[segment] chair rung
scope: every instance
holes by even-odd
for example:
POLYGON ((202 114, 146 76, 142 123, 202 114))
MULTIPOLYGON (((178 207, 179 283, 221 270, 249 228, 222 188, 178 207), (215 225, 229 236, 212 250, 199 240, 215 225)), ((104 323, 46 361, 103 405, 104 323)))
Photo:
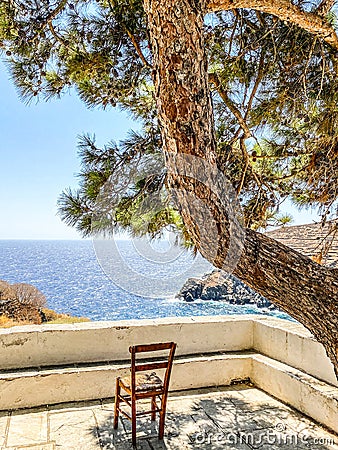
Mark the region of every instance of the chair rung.
MULTIPOLYGON (((144 352, 148 352, 162 350, 167 350, 172 348, 174 344, 175 343, 172 342, 168 343, 160 343, 152 344, 138 345, 134 346, 135 352, 137 353, 144 352)), ((129 350, 131 352, 132 347, 130 347, 129 350)))
MULTIPOLYGON (((141 411, 136 413, 136 416, 142 416, 144 415, 153 413, 154 412, 151 410, 147 411, 141 411)), ((155 412, 161 412, 162 410, 161 408, 157 408, 153 411, 155 412)))
POLYGON ((127 413, 123 410, 119 408, 118 409, 120 413, 121 413, 130 420, 132 420, 132 417, 127 413))
MULTIPOLYGON (((139 399, 143 399, 143 400, 147 399, 154 398, 158 397, 159 401, 162 401, 163 394, 161 393, 153 395, 150 395, 147 393, 136 394, 136 400, 139 399)), ((131 395, 125 396, 118 395, 119 400, 124 402, 131 406, 131 395)))
POLYGON ((120 401, 125 402, 127 404, 128 404, 129 407, 131 407, 130 398, 129 399, 124 397, 119 396, 120 401))
POLYGON ((135 365, 135 372, 142 371, 147 371, 159 369, 164 369, 168 367, 168 362, 166 361, 162 361, 164 362, 149 363, 139 364, 135 365))
POLYGON ((138 399, 144 399, 148 398, 157 397, 162 398, 163 394, 163 391, 157 391, 159 392, 154 391, 152 392, 139 392, 135 394, 135 398, 138 399))

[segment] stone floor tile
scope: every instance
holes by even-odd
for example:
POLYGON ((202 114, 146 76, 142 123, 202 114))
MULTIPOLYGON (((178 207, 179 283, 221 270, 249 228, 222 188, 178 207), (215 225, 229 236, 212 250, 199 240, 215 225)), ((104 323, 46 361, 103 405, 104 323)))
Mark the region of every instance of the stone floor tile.
POLYGON ((332 440, 333 436, 327 437, 325 439, 325 433, 319 433, 318 439, 315 439, 314 436, 307 435, 303 436, 291 429, 287 429, 279 431, 278 427, 275 429, 269 429, 253 430, 249 432, 240 433, 239 438, 239 442, 243 442, 250 446, 253 449, 265 450, 272 449, 284 450, 286 449, 291 450, 295 449, 300 450, 337 450, 337 447, 332 440))
POLYGON ((0 412, 0 449, 5 443, 5 441, 8 429, 9 421, 9 414, 6 412, 0 412))
MULTIPOLYGON (((158 419, 153 423, 148 415, 137 420, 137 450, 216 450, 220 449, 235 450, 338 450, 338 437, 295 410, 272 398, 258 389, 248 386, 232 387, 188 391, 187 395, 180 393, 169 396, 164 441, 158 441, 158 419)), ((113 430, 114 400, 108 399, 101 402, 84 402, 51 407, 48 413, 50 428, 48 439, 55 442, 55 448, 62 450, 92 450, 97 449, 132 450, 131 437, 131 422, 120 415, 118 430, 113 430)), ((8 428, 9 432, 8 438, 13 440, 11 433, 20 424, 16 414, 12 425, 8 428)), ((36 450, 52 450, 42 445, 44 441, 40 440, 34 447, 24 447, 36 450)), ((21 450, 21 445, 15 444, 11 447, 5 447, 6 450, 21 450)), ((28 410, 25 422, 30 423, 33 411, 28 410)), ((2 424, 6 433, 6 420, 0 417, 0 430, 2 424)), ((31 432, 38 426, 35 419, 31 432)), ((138 402, 138 409, 142 409, 142 402, 138 402)), ((41 411, 36 410, 36 418, 41 411)))
POLYGON ((234 408, 230 409, 223 407, 224 403, 216 404, 218 403, 210 400, 203 402, 203 411, 221 430, 230 432, 248 430, 265 427, 266 423, 263 424, 255 412, 248 409, 234 408))
POLYGON ((55 450, 55 443, 51 442, 47 443, 45 443, 29 446, 24 446, 6 447, 6 450, 55 450))
MULTIPOLYGON (((297 411, 293 410, 285 419, 285 424, 292 429, 299 433, 306 432, 313 430, 314 432, 318 431, 321 433, 329 433, 329 435, 335 435, 329 430, 325 429, 309 418, 303 415, 297 411)), ((338 436, 336 436, 336 440, 338 443, 338 436)))
POLYGON ((101 408, 102 409, 94 409, 93 411, 96 422, 98 433, 99 440, 100 444, 103 448, 113 448, 113 444, 115 444, 119 434, 125 435, 124 429, 120 423, 120 427, 116 432, 113 428, 114 413, 113 410, 101 408))
POLYGON ((284 409, 282 404, 280 408, 272 407, 274 408, 259 408, 245 411, 244 409, 237 410, 238 428, 241 431, 248 429, 274 429, 282 427, 283 429, 290 428, 290 424, 298 420, 297 415, 292 415, 289 409, 284 409), (252 427, 245 425, 245 421, 250 422, 251 426, 252 427))
POLYGON ((70 402, 66 403, 62 403, 55 405, 50 406, 49 409, 50 410, 54 412, 58 411, 60 412, 90 410, 97 407, 101 408, 102 407, 101 402, 100 400, 94 400, 92 401, 70 402))
POLYGON ((82 409, 80 410, 62 411, 58 410, 55 412, 51 411, 49 412, 50 434, 50 440, 55 441, 56 443, 56 448, 62 450, 95 450, 100 449, 97 427, 94 415, 92 409, 82 409))
MULTIPOLYGON (((255 388, 247 388, 240 391, 234 391, 229 393, 228 399, 237 406, 250 407, 251 411, 252 410, 263 408, 280 408, 281 402, 274 398, 270 396, 262 390, 255 388)), ((292 409, 285 405, 285 408, 290 410, 292 409)))
POLYGON ((103 400, 101 405, 102 409, 113 411, 114 411, 115 402, 114 399, 109 399, 107 400, 103 400))
MULTIPOLYGON (((114 416, 113 411, 103 409, 99 410, 95 409, 94 414, 98 429, 98 433, 100 444, 102 449, 132 450, 133 448, 131 442, 131 429, 130 422, 126 419, 119 419, 119 425, 117 430, 114 430, 113 425, 114 416)), ((155 435, 157 435, 157 428, 147 420, 143 419, 142 422, 138 420, 137 427, 137 449, 142 450, 151 450, 151 446, 149 445, 148 440, 155 435)))
POLYGON ((184 399, 175 397, 171 398, 171 396, 168 401, 167 410, 172 412, 185 410, 184 411, 187 413, 192 413, 194 412, 199 408, 195 397, 191 397, 185 398, 184 399))
POLYGON ((317 449, 323 449, 338 450, 338 436, 323 429, 313 425, 306 428, 299 432, 295 431, 301 443, 306 445, 310 448, 317 449))
POLYGON ((315 444, 308 443, 308 445, 302 444, 296 445, 290 442, 285 444, 282 443, 278 444, 265 444, 261 446, 257 447, 251 447, 255 450, 257 449, 262 450, 335 450, 338 448, 335 446, 333 447, 329 445, 325 445, 315 444))
POLYGON ((28 410, 21 410, 12 413, 10 420, 6 445, 8 447, 12 447, 28 445, 39 444, 48 442, 47 423, 47 411, 44 407, 40 409, 28 410))

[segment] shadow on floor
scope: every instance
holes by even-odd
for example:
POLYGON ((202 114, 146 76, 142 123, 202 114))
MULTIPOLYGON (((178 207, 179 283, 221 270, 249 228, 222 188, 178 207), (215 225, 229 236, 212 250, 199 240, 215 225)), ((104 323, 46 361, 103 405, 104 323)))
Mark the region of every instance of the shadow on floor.
MULTIPOLYGON (((223 449, 234 449, 245 450, 260 449, 264 450, 273 449, 306 450, 304 449, 329 450, 338 449, 334 442, 338 444, 338 438, 319 427, 312 421, 291 408, 270 397, 261 391, 248 387, 242 386, 235 390, 233 388, 214 390, 208 393, 197 394, 192 391, 190 395, 170 396, 166 418, 165 435, 164 441, 159 441, 157 437, 157 430, 158 421, 153 422, 147 417, 139 418, 137 424, 137 449, 144 450, 223 449)), ((118 430, 113 430, 113 411, 111 406, 103 422, 98 422, 98 428, 91 431, 99 437, 101 448, 105 449, 128 450, 133 448, 131 444, 131 425, 127 418, 120 419, 118 430)))

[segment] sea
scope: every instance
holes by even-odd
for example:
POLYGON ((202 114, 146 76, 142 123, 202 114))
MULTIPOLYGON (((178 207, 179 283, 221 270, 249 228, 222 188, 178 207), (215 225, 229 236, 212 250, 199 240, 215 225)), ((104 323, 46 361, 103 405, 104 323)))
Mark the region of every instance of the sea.
POLYGON ((200 256, 196 257, 190 252, 169 241, 144 241, 136 239, 127 240, 109 239, 92 240, 0 240, 0 279, 12 283, 28 283, 37 287, 46 297, 48 307, 60 313, 67 313, 74 316, 86 317, 94 321, 172 317, 245 314, 264 314, 290 319, 288 315, 280 311, 271 311, 251 305, 236 305, 223 302, 201 300, 188 303, 176 298, 177 293, 188 278, 197 277, 212 271, 212 266, 200 256))

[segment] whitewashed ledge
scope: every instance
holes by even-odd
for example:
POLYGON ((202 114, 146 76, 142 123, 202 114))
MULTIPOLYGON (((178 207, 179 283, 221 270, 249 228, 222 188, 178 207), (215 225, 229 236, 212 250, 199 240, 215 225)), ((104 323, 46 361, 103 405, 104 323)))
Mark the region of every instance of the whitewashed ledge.
POLYGON ((60 325, 26 326, 0 330, 0 409, 4 410, 74 401, 114 397, 114 377, 127 374, 129 366, 129 346, 134 344, 170 341, 177 341, 177 351, 172 375, 171 390, 179 390, 226 385, 249 378, 257 386, 338 433, 338 384, 334 374, 333 367, 323 348, 303 326, 285 320, 258 315, 237 315, 239 316, 178 317, 150 320, 138 320, 84 323, 60 325))

